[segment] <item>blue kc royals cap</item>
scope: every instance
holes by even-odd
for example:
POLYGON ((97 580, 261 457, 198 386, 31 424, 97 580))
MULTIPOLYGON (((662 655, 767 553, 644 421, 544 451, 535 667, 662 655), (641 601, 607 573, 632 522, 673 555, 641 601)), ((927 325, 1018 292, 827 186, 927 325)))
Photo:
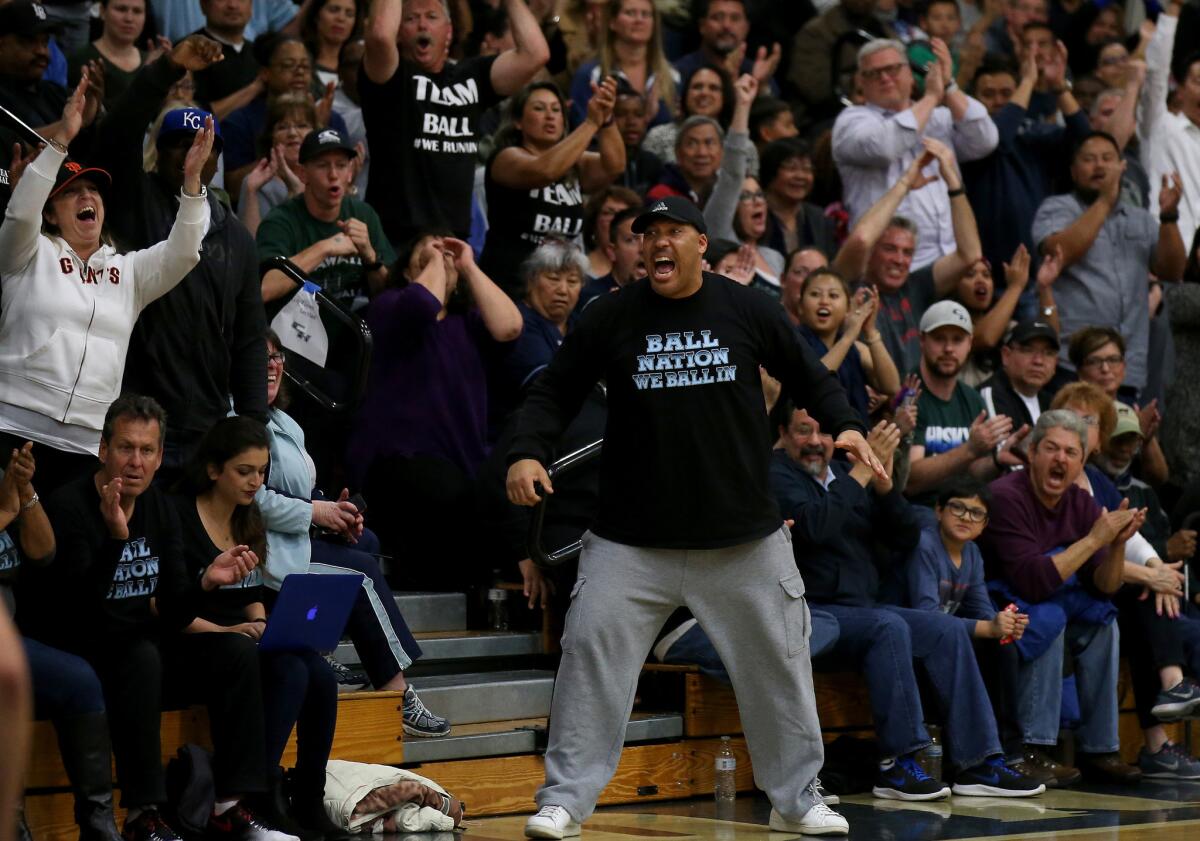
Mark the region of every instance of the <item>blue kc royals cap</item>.
MULTIPOLYGON (((206 118, 214 115, 202 109, 191 107, 170 110, 164 117, 156 144, 161 145, 179 135, 193 136, 204 127, 206 118)), ((214 131, 214 149, 220 154, 223 144, 219 122, 213 117, 214 131)))

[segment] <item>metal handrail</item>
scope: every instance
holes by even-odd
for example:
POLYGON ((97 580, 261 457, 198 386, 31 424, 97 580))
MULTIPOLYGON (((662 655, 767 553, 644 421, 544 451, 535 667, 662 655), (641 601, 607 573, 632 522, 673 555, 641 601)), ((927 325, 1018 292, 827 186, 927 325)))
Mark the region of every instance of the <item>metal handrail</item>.
MULTIPOLYGON (((539 486, 537 488, 542 499, 533 509, 527 541, 527 549, 529 556, 537 566, 544 568, 558 565, 577 558, 582 549, 582 540, 577 540, 553 552, 546 552, 542 546, 542 535, 548 496, 539 486)), ((600 454, 604 439, 599 439, 558 459, 547 468, 547 474, 552 480, 561 474, 591 461, 600 454)))
MULTIPOLYGON (((362 319, 348 312, 330 299, 319 288, 315 297, 322 313, 326 313, 356 334, 362 350, 358 367, 353 374, 351 400, 337 401, 318 388, 307 378, 285 367, 285 376, 296 386, 327 411, 340 413, 354 408, 365 393, 373 344, 373 337, 369 328, 362 319)), ((260 263, 260 276, 272 270, 279 270, 301 287, 310 280, 291 260, 282 256, 277 256, 260 263)))

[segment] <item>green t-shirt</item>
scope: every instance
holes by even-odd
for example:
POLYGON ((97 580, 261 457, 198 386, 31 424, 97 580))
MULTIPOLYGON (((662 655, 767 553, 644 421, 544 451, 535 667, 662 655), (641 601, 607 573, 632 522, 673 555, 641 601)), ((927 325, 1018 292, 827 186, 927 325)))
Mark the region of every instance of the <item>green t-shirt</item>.
MULTIPOLYGON (((925 446, 925 457, 941 454, 965 444, 969 437, 970 426, 986 407, 983 399, 976 389, 959 381, 949 401, 944 401, 932 394, 922 381, 922 390, 917 402, 918 414, 917 426, 914 432, 914 444, 925 446)), ((933 505, 937 494, 931 491, 913 498, 912 502, 926 505, 933 505)))
MULTIPOLYGON (((291 257, 312 245, 342 231, 335 222, 326 222, 314 218, 305 207, 303 194, 286 201, 272 210, 259 226, 256 239, 260 262, 276 256, 291 257)), ((310 279, 321 287, 325 294, 348 309, 352 308, 355 298, 366 294, 363 261, 359 254, 329 257, 309 274, 310 279)), ((359 219, 365 223, 378 261, 389 267, 397 258, 384 233, 378 215, 367 203, 348 195, 342 202, 339 220, 359 219)))

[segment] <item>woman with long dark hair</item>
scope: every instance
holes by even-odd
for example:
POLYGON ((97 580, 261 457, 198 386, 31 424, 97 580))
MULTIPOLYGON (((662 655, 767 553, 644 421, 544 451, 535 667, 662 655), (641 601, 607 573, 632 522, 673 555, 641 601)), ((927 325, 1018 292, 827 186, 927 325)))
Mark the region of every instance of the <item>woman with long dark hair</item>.
POLYGON ((338 69, 341 50, 347 42, 361 37, 367 4, 365 0, 314 0, 304 9, 300 27, 300 36, 314 61, 314 72, 322 86, 339 81, 338 69))
POLYGON ((616 95, 616 80, 605 78, 589 102, 586 119, 573 132, 566 133, 566 105, 556 85, 545 81, 527 85, 512 100, 509 121, 501 130, 485 173, 489 228, 480 263, 483 270, 516 300, 523 296, 520 266, 547 237, 575 240, 583 227, 583 194, 606 186, 625 170, 625 146, 612 116, 616 95), (594 139, 598 144, 599 152, 587 151, 594 139))
MULTIPOLYGON (((269 458, 269 438, 264 424, 246 417, 228 417, 217 422, 202 439, 186 467, 177 498, 187 568, 195 577, 222 553, 244 554, 257 564, 241 582, 200 593, 198 615, 183 633, 233 633, 258 641, 266 627, 267 601, 274 601, 263 586, 263 570, 269 566, 266 525, 255 498, 264 482, 269 458)), ((335 831, 324 810, 325 766, 332 746, 337 712, 337 684, 332 669, 324 658, 312 651, 260 652, 268 795, 259 797, 256 811, 292 835, 328 834, 335 831), (290 808, 283 797, 280 761, 293 728, 297 729, 297 757, 292 779, 290 808)))

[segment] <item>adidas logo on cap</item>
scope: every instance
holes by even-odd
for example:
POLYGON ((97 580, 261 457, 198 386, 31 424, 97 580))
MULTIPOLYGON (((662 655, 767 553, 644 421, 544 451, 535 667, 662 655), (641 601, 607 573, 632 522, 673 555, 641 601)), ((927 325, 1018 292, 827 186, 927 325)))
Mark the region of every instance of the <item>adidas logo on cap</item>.
POLYGON ((651 212, 659 212, 668 211, 668 206, 663 202, 661 201, 651 209, 651 212))

